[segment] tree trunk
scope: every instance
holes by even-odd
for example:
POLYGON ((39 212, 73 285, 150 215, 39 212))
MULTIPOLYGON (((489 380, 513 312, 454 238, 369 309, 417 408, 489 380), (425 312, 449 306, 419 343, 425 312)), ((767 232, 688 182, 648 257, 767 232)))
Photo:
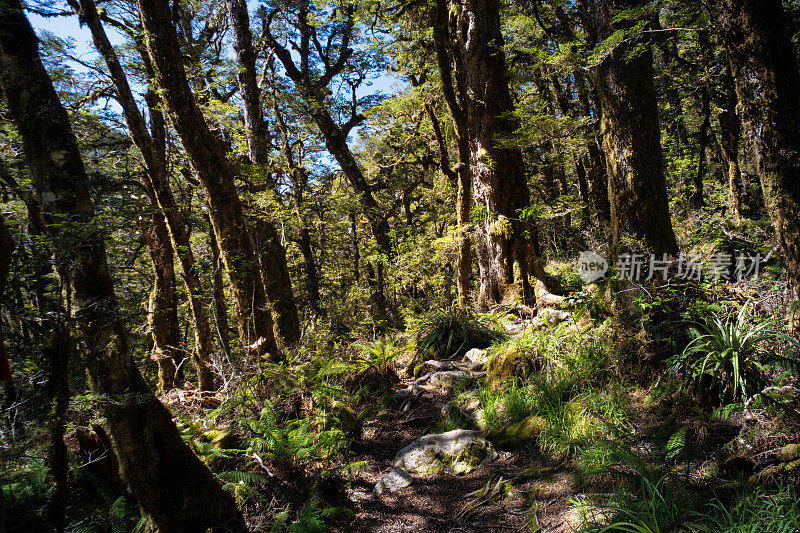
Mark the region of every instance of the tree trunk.
MULTIPOLYGON (((169 234, 163 214, 155 207, 150 215, 140 214, 141 229, 147 243, 150 256, 153 264, 154 280, 148 304, 148 318, 154 345, 151 356, 158 364, 158 388, 166 392, 176 386, 177 373, 183 359, 180 347, 180 329, 177 312, 177 296, 175 284, 174 256, 169 234)), ((152 202, 156 205, 156 200, 151 188, 148 192, 152 202)))
POLYGON ((729 192, 730 213, 736 226, 740 226, 742 222, 741 205, 741 171, 739 161, 739 149, 741 129, 741 122, 737 109, 737 96, 729 64, 726 69, 726 74, 724 80, 724 91, 725 99, 718 116, 719 121, 722 152, 722 156, 726 163, 729 192))
POLYGON ((212 254, 212 266, 213 270, 212 275, 214 305, 216 313, 216 325, 220 343, 228 356, 231 356, 230 335, 230 328, 228 320, 228 310, 225 295, 224 271, 224 266, 221 260, 219 246, 213 228, 209 219, 209 226, 210 230, 209 235, 210 247, 212 254))
MULTIPOLYGON (((246 0, 227 0, 232 31, 233 45, 237 58, 237 76, 243 108, 248 144, 249 159, 252 164, 263 167, 269 164, 269 149, 268 130, 263 115, 260 94, 256 74, 256 57, 253 47, 246 0)), ((266 292, 271 306, 277 334, 284 346, 291 346, 300 339, 300 324, 286 259, 286 254, 278 236, 276 229, 265 213, 258 213, 254 228, 256 231, 251 236, 258 254, 266 292)))
POLYGON ((700 102, 702 121, 699 131, 698 166, 693 180, 692 187, 688 200, 689 206, 693 209, 698 209, 706 205, 704 198, 704 181, 706 177, 708 164, 707 157, 707 150, 710 140, 711 116, 711 72, 713 56, 706 31, 699 31, 698 36, 698 41, 701 54, 701 66, 704 73, 702 85, 699 89, 700 93, 700 102))
POLYGON ((87 368, 91 390, 102 399, 100 408, 109 425, 112 441, 124 478, 146 516, 163 532, 203 531, 210 527, 224 527, 234 531, 246 531, 244 521, 229 495, 223 492, 211 473, 183 441, 168 411, 153 395, 140 374, 131 356, 108 269, 102 235, 98 232, 93 208, 86 185, 88 180, 67 115, 39 58, 37 39, 24 14, 19 0, 3 0, 0 4, 0 83, 23 142, 23 147, 51 240, 57 269, 70 295, 72 320, 87 368))
POLYGON ((353 262, 353 274, 355 282, 359 283, 361 278, 360 269, 360 252, 358 235, 357 230, 358 228, 357 223, 357 219, 355 211, 351 211, 350 216, 352 240, 353 262))
POLYGON ((228 13, 231 25, 233 46, 237 57, 237 78, 242 105, 247 137, 249 158, 252 163, 259 165, 266 165, 269 161, 269 148, 267 124, 263 116, 259 87, 257 83, 256 66, 256 56, 253 48, 247 4, 245 0, 227 0, 228 13))
MULTIPOLYGON (((788 280, 788 296, 790 301, 800 301, 800 178, 800 79, 790 30, 786 25, 787 15, 783 12, 780 0, 717 0, 719 26, 722 40, 727 49, 748 143, 760 178, 766 205, 774 226, 788 280)), ((795 309, 791 326, 795 329, 800 327, 800 313, 795 309)))
MULTIPOLYGON (((667 196, 664 165, 653 76, 651 43, 645 37, 633 35, 616 44, 604 55, 598 67, 597 84, 601 100, 601 128, 606 158, 614 244, 620 243, 625 232, 642 239, 650 251, 658 255, 665 253, 675 255, 679 252, 670 218, 667 196)), ((642 0, 593 0, 593 16, 596 34, 601 41, 618 31, 630 31, 639 22, 623 12, 632 8, 645 8, 648 3, 642 0)))
MULTIPOLYGON (((12 236, 5 225, 3 216, 0 214, 0 301, 2 301, 2 297, 11 262, 11 258, 14 247, 12 236)), ((10 382, 12 378, 10 366, 5 347, 2 331, 0 331, 0 382, 10 382)), ((5 525, 2 490, 0 490, 0 533, 5 533, 5 525)))
POLYGON ((483 310, 502 300, 515 249, 526 250, 526 256, 518 256, 521 271, 529 268, 528 254, 534 254, 537 246, 518 247, 516 241, 533 241, 536 237, 536 229, 531 222, 523 222, 519 211, 529 206, 529 191, 523 171, 522 155, 520 149, 504 148, 498 144, 497 136, 515 131, 515 125, 508 115, 513 109, 503 50, 503 38, 500 25, 499 3, 487 0, 461 0, 461 10, 457 33, 458 42, 463 59, 464 85, 467 96, 467 120, 474 201, 481 214, 476 230, 476 245, 481 281, 477 307, 483 310))
POLYGON ((195 100, 187 81, 176 33, 170 17, 171 12, 166 0, 139 0, 138 5, 148 53, 154 68, 156 81, 159 86, 177 132, 207 195, 212 223, 231 282, 233 297, 238 320, 240 343, 263 352, 276 353, 277 349, 267 297, 256 257, 234 181, 234 176, 220 139, 211 132, 195 100))
POLYGON ((455 166, 451 167, 446 144, 432 106, 426 103, 426 108, 439 146, 441 171, 457 186, 456 209, 457 278, 458 306, 464 310, 469 304, 469 295, 472 279, 472 269, 471 246, 469 231, 472 202, 472 171, 470 167, 470 153, 467 117, 467 104, 464 83, 462 58, 458 49, 453 46, 455 36, 452 33, 447 0, 437 0, 433 26, 433 35, 443 95, 454 127, 458 158, 455 166))
MULTIPOLYGON (((201 390, 214 390, 215 378, 211 365, 213 346, 210 323, 206 309, 206 304, 196 263, 186 230, 169 183, 165 146, 165 125, 163 116, 158 107, 158 96, 151 89, 145 97, 150 114, 150 132, 134 98, 125 73, 103 27, 94 0, 71 0, 72 7, 80 13, 81 18, 90 28, 95 46, 104 58, 121 104, 131 137, 143 155, 147 172, 144 177, 144 184, 149 196, 160 208, 173 250, 178 257, 187 291, 192 320, 195 344, 191 354, 198 376, 198 385, 201 390)), ((179 341, 176 328, 175 333, 164 331, 162 342, 179 341)), ((159 369, 168 373, 169 359, 159 359, 159 369)), ((174 348, 171 354, 160 354, 173 356, 172 360, 178 365, 183 357, 175 357, 174 348)), ((150 63, 144 61, 147 71, 150 63)), ((171 345, 177 347, 179 343, 171 345)))
POLYGON ((308 228, 304 224, 300 229, 300 235, 299 244, 301 252, 303 256, 305 273, 306 289, 308 295, 310 307, 315 314, 320 314, 322 311, 320 307, 320 300, 319 279, 314 256, 311 244, 311 236, 308 228))

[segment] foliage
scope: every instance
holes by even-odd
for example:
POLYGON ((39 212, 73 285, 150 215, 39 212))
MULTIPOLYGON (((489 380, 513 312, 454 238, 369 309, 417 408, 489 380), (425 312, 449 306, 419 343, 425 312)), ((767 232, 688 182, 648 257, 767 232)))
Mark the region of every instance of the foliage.
POLYGON ((472 310, 463 310, 454 306, 444 310, 436 310, 425 318, 418 327, 416 346, 416 352, 413 362, 431 358, 444 358, 453 359, 472 348, 484 348, 503 338, 501 333, 491 329, 478 320, 472 310))
POLYGON ((680 355, 674 357, 671 366, 671 372, 682 374, 685 382, 698 390, 706 389, 718 405, 734 402, 744 403, 749 397, 763 389, 767 381, 765 362, 768 357, 761 345, 776 336, 767 329, 768 323, 754 324, 748 314, 749 305, 744 305, 734 317, 723 318, 719 316, 710 317, 692 328, 694 338, 680 355))

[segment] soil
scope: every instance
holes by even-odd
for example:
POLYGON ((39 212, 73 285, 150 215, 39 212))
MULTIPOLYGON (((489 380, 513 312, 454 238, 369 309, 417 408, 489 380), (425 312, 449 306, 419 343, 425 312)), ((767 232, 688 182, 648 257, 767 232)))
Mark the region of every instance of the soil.
MULTIPOLYGON (((368 467, 355 477, 347 493, 356 516, 350 524, 331 531, 388 533, 403 532, 470 532, 533 531, 570 532, 569 499, 574 493, 570 465, 554 463, 538 457, 535 451, 522 450, 510 451, 498 449, 499 459, 467 475, 459 476, 440 474, 415 477, 412 485, 394 493, 377 496, 373 494, 374 485, 393 469, 392 462, 398 450, 433 430, 432 426, 442 408, 451 401, 453 393, 424 383, 420 388, 424 391, 405 413, 396 410, 388 417, 374 422, 364 431, 363 445, 354 460, 367 462, 368 467), (474 492, 489 484, 493 486, 505 480, 510 481, 514 489, 509 495, 466 511, 475 498, 474 492)), ((410 381, 399 386, 405 388, 410 381)))

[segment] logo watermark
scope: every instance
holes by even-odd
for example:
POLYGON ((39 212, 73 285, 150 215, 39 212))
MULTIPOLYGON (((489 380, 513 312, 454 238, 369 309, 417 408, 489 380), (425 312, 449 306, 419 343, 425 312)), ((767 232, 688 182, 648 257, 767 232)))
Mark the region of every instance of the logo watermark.
POLYGON ((655 254, 629 253, 622 253, 618 255, 612 267, 607 259, 592 251, 583 251, 578 259, 578 271, 581 279, 588 284, 609 277, 620 280, 641 281, 665 281, 669 279, 687 281, 713 280, 714 282, 727 281, 738 281, 750 278, 758 278, 764 264, 769 261, 770 255, 764 256, 759 253, 753 255, 741 253, 736 255, 724 253, 713 254, 704 262, 701 256, 681 253, 677 257, 664 255, 658 258, 655 254))

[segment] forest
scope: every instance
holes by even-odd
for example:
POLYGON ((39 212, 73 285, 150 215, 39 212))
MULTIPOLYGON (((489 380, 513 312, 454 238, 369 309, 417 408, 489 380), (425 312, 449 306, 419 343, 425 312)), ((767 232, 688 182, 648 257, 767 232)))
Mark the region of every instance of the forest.
POLYGON ((489 532, 800 533, 800 0, 0 0, 0 533, 489 532))

